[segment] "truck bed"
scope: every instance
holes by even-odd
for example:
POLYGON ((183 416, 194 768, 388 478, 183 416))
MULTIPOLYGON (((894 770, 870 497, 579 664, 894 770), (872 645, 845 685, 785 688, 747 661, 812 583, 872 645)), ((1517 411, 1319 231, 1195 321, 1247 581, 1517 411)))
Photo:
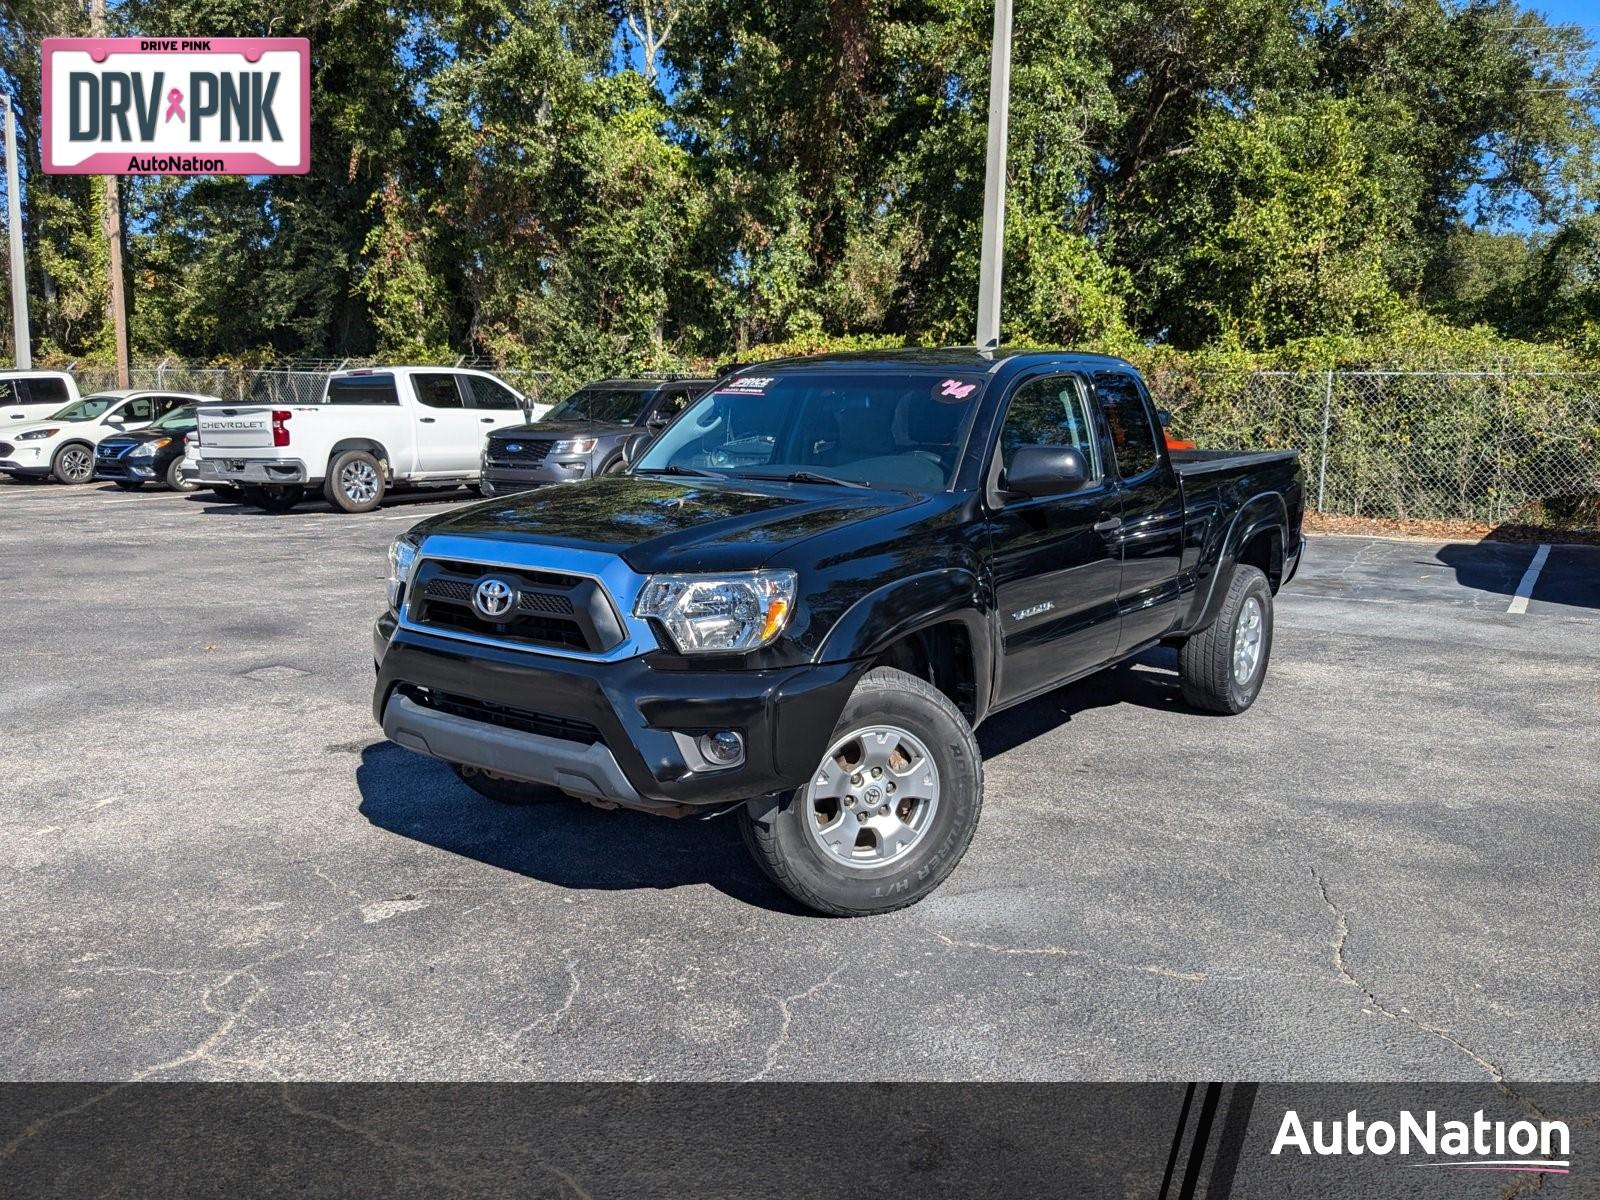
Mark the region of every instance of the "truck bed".
POLYGON ((1169 452, 1169 456, 1176 473, 1184 477, 1192 477, 1220 471, 1236 471, 1276 462, 1292 462, 1300 453, 1295 450, 1258 451, 1230 450, 1183 450, 1169 452))

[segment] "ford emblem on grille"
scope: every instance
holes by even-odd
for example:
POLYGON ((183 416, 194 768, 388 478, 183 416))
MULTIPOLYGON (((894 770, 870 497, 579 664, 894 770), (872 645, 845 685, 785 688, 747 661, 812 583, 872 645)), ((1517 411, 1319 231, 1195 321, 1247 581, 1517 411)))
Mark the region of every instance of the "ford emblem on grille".
POLYGON ((479 581, 473 592, 472 599, 473 606, 479 614, 488 619, 497 621, 509 612, 516 598, 516 591, 503 580, 493 577, 488 577, 479 581))
POLYGON ((507 453, 514 454, 520 453, 524 447, 519 443, 508 443, 504 448, 507 453))

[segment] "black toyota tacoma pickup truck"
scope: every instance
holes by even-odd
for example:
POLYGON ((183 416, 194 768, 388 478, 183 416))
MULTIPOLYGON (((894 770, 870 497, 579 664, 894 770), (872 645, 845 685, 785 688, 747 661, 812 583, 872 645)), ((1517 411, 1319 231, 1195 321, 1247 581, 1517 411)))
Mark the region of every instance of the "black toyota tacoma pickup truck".
POLYGON ((856 916, 904 907, 930 894, 958 863, 976 830, 982 801, 982 766, 973 730, 992 714, 1163 643, 1175 646, 1183 695, 1197 709, 1240 714, 1256 699, 1271 655, 1274 593, 1295 574, 1302 552, 1303 479, 1295 453, 1169 452, 1141 377, 1121 359, 1066 352, 946 350, 786 360, 738 369, 685 409, 626 473, 484 502, 421 522, 392 545, 388 608, 375 627, 375 716, 394 743, 448 762, 481 794, 515 800, 551 787, 593 803, 686 817, 736 812, 751 851, 773 881, 803 904, 827 913, 856 916))

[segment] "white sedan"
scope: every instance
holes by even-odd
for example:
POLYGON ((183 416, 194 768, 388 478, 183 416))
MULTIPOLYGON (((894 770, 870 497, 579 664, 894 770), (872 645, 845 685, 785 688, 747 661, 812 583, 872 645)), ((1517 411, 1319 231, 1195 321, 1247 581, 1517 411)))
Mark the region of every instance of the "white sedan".
POLYGON ((216 398, 153 390, 124 389, 93 393, 57 411, 49 419, 4 430, 0 437, 0 472, 15 478, 52 478, 67 484, 87 483, 93 477, 95 446, 110 435, 142 428, 177 407, 216 398))

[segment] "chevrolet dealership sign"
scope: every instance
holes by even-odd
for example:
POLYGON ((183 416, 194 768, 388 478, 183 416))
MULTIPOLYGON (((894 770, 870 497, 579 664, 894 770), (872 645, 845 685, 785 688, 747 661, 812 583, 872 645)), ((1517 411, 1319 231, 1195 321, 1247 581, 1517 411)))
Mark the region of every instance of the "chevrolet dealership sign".
POLYGON ((43 169, 50 174, 291 174, 309 171, 309 42, 302 38, 46 38, 43 42, 43 169))

